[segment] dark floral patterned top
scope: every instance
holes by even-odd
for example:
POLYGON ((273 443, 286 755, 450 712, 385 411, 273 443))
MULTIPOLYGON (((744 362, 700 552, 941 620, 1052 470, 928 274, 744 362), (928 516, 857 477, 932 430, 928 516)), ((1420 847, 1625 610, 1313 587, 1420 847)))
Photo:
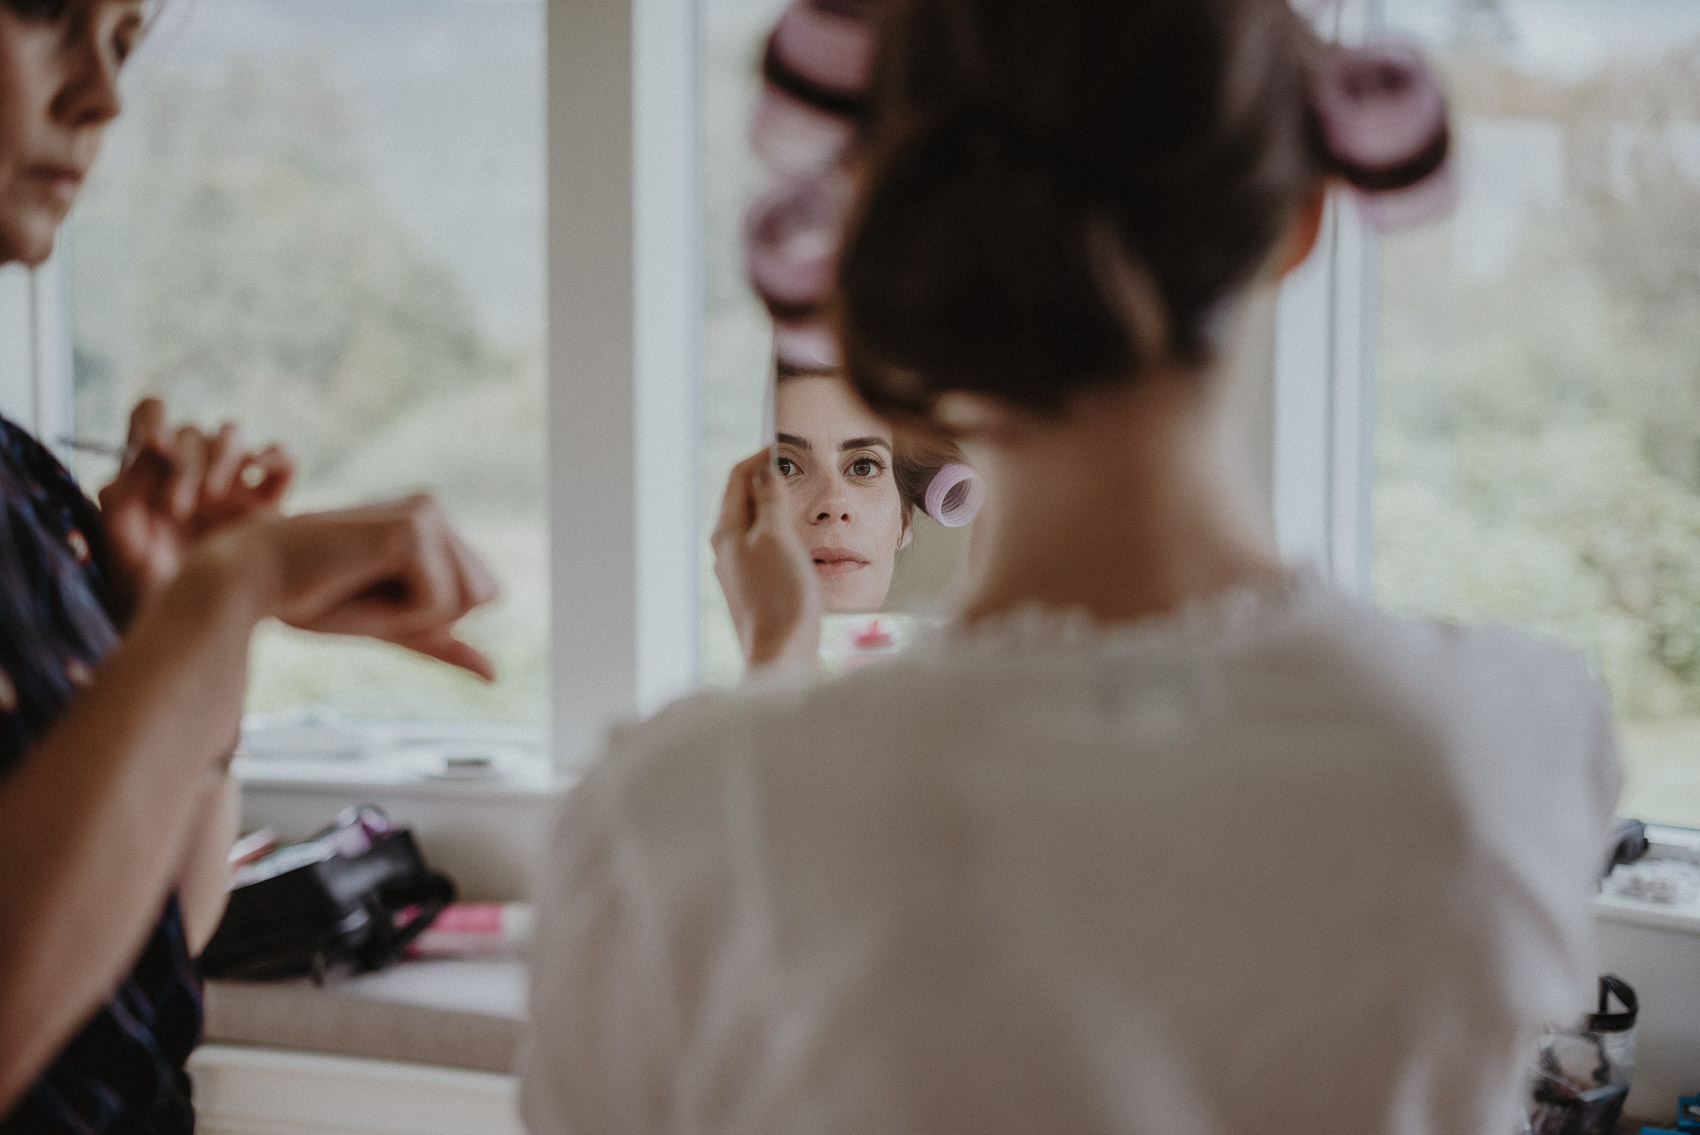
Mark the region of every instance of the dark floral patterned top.
MULTIPOLYGON (((9 775, 28 759, 32 743, 51 727, 118 641, 117 612, 107 581, 111 570, 99 513, 56 459, 18 426, 0 417, 0 778, 9 775)), ((181 912, 173 895, 134 968, 109 1001, 92 1016, 0 1125, 0 1133, 188 1133, 195 1127, 184 1064, 201 1034, 202 994, 199 973, 187 950, 181 912)))

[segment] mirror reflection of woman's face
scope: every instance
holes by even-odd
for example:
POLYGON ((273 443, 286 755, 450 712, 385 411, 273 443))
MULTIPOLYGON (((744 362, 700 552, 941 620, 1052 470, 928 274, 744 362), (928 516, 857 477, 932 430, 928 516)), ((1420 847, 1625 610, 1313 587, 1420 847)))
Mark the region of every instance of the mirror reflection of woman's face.
POLYGON ((20 260, 34 265, 51 254, 56 232, 72 205, 98 153, 104 129, 120 111, 117 72, 144 29, 143 0, 0 0, 0 262, 20 260))
POLYGON ((788 378, 778 384, 775 401, 776 465, 788 492, 794 527, 816 570, 826 612, 877 611, 884 603, 892 581, 898 550, 908 540, 909 528, 893 469, 892 430, 860 402, 845 380, 830 375, 788 378))

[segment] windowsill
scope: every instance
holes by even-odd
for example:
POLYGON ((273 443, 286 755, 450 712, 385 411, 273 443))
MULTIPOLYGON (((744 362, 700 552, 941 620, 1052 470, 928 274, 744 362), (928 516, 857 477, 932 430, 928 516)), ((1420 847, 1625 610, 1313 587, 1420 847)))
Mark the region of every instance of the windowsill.
POLYGON ((255 1047, 213 1042, 199 1048, 189 1063, 200 1127, 208 1131, 276 1135, 441 1135, 524 1135, 517 1109, 518 1085, 511 1075, 259 1046, 255 1047))
POLYGON ((526 1017, 527 973, 523 958, 505 958, 408 961, 374 973, 334 976, 320 987, 306 978, 274 982, 208 981, 206 1001, 206 1040, 499 1073, 511 1072, 526 1017))
POLYGON ((322 786, 328 792, 407 790, 412 795, 483 799, 558 795, 571 781, 553 768, 546 730, 533 726, 486 723, 362 721, 315 708, 284 715, 250 715, 244 723, 243 742, 233 770, 246 787, 297 791, 322 786))
POLYGON ((374 792, 411 797, 448 798, 485 802, 507 800, 529 801, 557 797, 577 778, 550 768, 542 759, 517 761, 477 775, 448 775, 440 771, 441 760, 426 768, 416 759, 387 759, 381 756, 342 762, 320 760, 240 757, 233 763, 233 772, 245 790, 307 792, 344 796, 351 792, 374 792))
POLYGON ((1700 937, 1700 898, 1677 904, 1647 902, 1608 894, 1600 894, 1594 900, 1596 918, 1620 924, 1686 934, 1700 937))

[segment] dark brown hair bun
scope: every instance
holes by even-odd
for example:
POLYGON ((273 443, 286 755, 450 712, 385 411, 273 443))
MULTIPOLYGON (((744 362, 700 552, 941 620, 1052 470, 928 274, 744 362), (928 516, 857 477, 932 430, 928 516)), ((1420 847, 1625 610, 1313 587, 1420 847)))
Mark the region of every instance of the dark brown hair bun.
POLYGON ((858 158, 862 185, 839 252, 837 318, 849 374, 868 402, 884 413, 924 413, 946 389, 992 394, 1032 410, 1056 410, 1078 391, 1122 383, 1163 362, 1202 363, 1216 350, 1222 305, 1263 265, 1296 209, 1327 171, 1310 119, 1308 66, 1321 47, 1284 0, 886 0, 879 29, 873 84, 858 158))

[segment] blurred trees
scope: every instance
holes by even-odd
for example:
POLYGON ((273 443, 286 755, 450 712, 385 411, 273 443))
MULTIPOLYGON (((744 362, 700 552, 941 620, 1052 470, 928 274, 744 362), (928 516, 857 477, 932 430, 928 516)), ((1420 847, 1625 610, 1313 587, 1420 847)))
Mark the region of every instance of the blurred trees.
POLYGON ((145 392, 165 392, 203 417, 232 415, 252 428, 291 441, 310 481, 319 478, 358 440, 405 408, 444 391, 498 378, 512 370, 482 339, 474 312, 447 269, 427 258, 377 194, 353 153, 347 109, 334 91, 306 65, 287 75, 254 66, 234 68, 222 88, 208 91, 169 74, 142 103, 144 143, 122 176, 101 181, 81 208, 75 246, 79 302, 104 318, 79 323, 82 417, 108 420, 145 392))
POLYGON ((1459 233, 1452 225, 1402 236, 1385 245, 1376 583, 1382 599, 1400 606, 1470 619, 1495 619, 1541 628, 1591 652, 1626 717, 1646 720, 1700 713, 1700 55, 1699 44, 1672 53, 1659 63, 1616 66, 1572 86, 1536 81, 1477 56, 1456 60, 1452 80, 1470 114, 1545 118, 1564 130, 1566 187, 1559 209, 1526 212, 1513 261, 1499 274, 1455 273, 1459 233))
POLYGON ((253 441, 282 440, 301 461, 296 507, 342 505, 429 487, 504 579, 503 604, 474 618, 470 633, 496 660, 504 679, 496 688, 391 648, 273 632, 258 645, 250 707, 269 711, 317 704, 368 717, 541 720, 547 712, 548 615, 544 389, 540 313, 528 317, 539 338, 506 346, 490 339, 456 272, 433 258, 377 188, 349 98, 308 58, 289 62, 233 62, 219 70, 159 58, 137 75, 127 99, 133 110, 77 211, 71 242, 79 431, 93 436, 121 437, 128 408, 142 395, 162 395, 175 413, 208 424, 234 417, 253 441))

